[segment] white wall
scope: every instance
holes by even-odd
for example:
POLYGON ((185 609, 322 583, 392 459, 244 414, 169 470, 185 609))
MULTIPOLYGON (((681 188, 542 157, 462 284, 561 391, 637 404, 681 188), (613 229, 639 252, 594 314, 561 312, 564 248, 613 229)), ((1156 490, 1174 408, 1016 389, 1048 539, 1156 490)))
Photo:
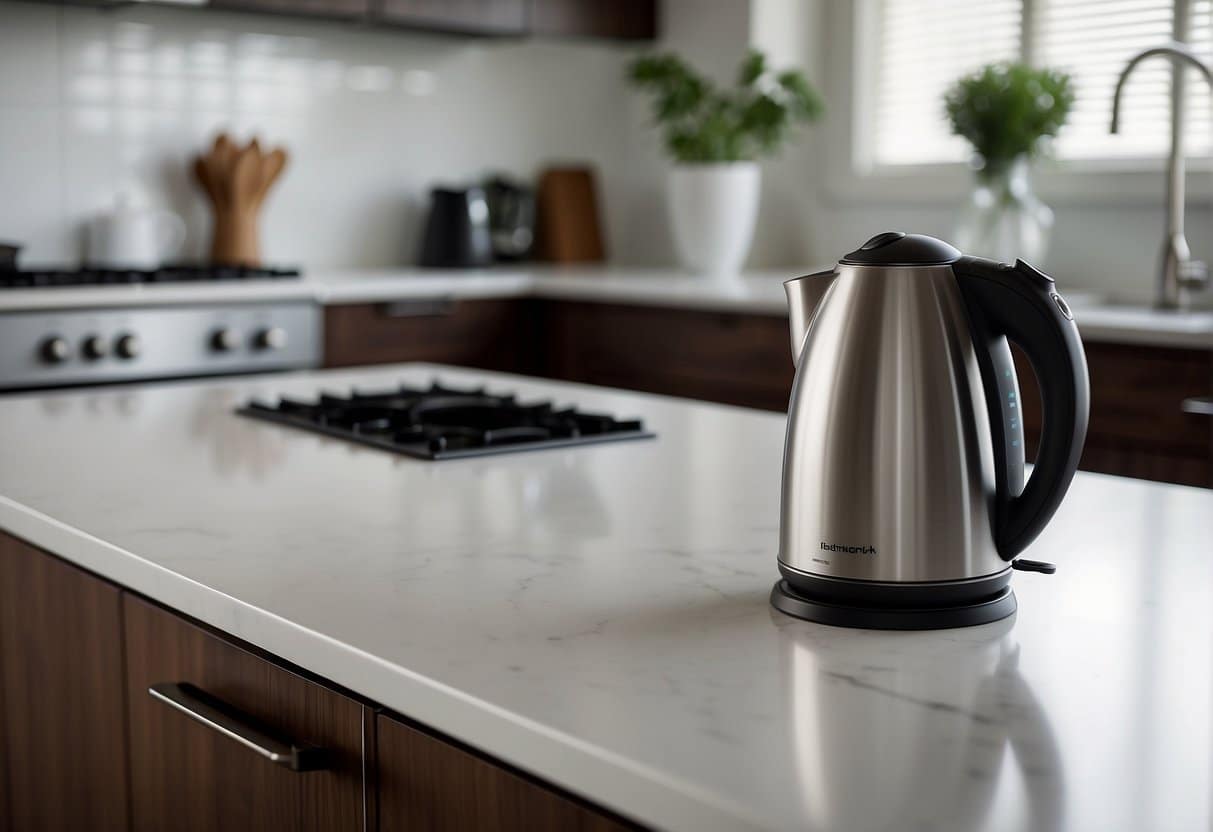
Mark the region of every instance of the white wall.
POLYGON ((659 200, 657 158, 646 159, 641 115, 622 79, 623 65, 635 48, 613 44, 478 40, 363 29, 350 25, 183 9, 134 6, 107 10, 0 2, 0 238, 26 242, 25 263, 74 261, 80 254, 82 221, 108 205, 118 189, 132 185, 152 203, 167 205, 188 219, 187 255, 205 251, 208 224, 206 204, 186 172, 189 161, 221 128, 288 148, 293 161, 267 202, 262 235, 267 260, 308 265, 393 265, 413 261, 428 189, 434 183, 467 181, 498 170, 529 177, 547 161, 588 160, 598 165, 610 251, 625 262, 661 262, 669 256, 659 200))
MULTIPOLYGON (((205 203, 185 172, 188 161, 219 128, 283 143, 294 159, 267 204, 263 234, 268 260, 307 265, 392 265, 413 261, 428 189, 433 183, 467 181, 494 169, 530 177, 544 162, 590 160, 599 168, 609 252, 618 263, 672 264, 665 212, 663 159, 657 132, 650 128, 647 102, 623 83, 623 66, 638 48, 604 43, 476 40, 363 29, 350 25, 138 5, 105 11, 0 1, 0 236, 28 243, 27 261, 73 261, 80 253, 80 225, 129 183, 188 218, 187 255, 202 254, 208 233, 205 203)), ((850 122, 850 40, 836 35, 836 17, 850 14, 850 2, 827 0, 663 0, 663 48, 673 48, 723 82, 730 81, 742 53, 752 43, 768 51, 777 65, 800 64, 827 93, 827 122, 803 130, 779 158, 766 162, 760 218, 749 266, 797 269, 831 261, 877 231, 895 227, 949 237, 963 186, 950 193, 936 186, 920 200, 840 193, 827 182, 850 157, 844 125, 850 122)), ((1064 284, 1143 299, 1150 296, 1163 219, 1161 173, 1132 199, 1054 200, 1057 224, 1047 265, 1064 284)), ((1189 210, 1189 238, 1197 255, 1213 259, 1213 215, 1207 198, 1189 210)))

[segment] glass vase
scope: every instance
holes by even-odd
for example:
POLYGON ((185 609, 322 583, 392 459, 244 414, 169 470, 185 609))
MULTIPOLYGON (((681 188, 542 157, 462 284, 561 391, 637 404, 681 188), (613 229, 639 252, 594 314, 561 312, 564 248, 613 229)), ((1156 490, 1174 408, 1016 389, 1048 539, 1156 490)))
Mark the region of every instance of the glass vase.
POLYGON ((990 165, 978 172, 973 188, 960 214, 953 243, 965 253, 1013 263, 1018 257, 1037 265, 1042 262, 1047 250, 1054 219, 1052 210, 1037 197, 1031 186, 1029 160, 1022 156, 1004 164, 990 165))

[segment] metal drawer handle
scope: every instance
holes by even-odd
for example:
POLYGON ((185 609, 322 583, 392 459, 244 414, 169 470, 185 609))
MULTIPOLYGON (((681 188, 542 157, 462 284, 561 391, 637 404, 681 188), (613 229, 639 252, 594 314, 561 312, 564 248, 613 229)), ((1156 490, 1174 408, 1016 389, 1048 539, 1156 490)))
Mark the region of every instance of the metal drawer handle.
POLYGON ((290 742, 271 736, 256 726, 250 718, 241 714, 229 705, 188 683, 165 683, 153 684, 147 691, 151 696, 199 722, 238 742, 271 762, 294 771, 311 771, 327 768, 327 753, 322 749, 297 746, 290 742))
POLYGON ((452 315, 456 307, 455 299, 448 297, 421 299, 383 303, 378 307, 382 316, 392 318, 443 317, 452 315))
POLYGON ((1189 413, 1205 415, 1213 415, 1213 397, 1199 397, 1187 399, 1183 402, 1182 407, 1183 411, 1189 413))

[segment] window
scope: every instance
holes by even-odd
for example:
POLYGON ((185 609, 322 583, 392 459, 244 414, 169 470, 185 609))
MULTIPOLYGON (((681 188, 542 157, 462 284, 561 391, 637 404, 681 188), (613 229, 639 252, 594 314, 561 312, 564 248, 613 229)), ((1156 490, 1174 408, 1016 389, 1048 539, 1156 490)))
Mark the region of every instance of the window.
MULTIPOLYGON (((1117 76, 1134 53, 1172 39, 1175 0, 870 0, 870 25, 862 27, 870 53, 859 58, 868 62, 867 111, 872 113, 862 160, 868 166, 899 166, 965 161, 970 151, 964 140, 950 134, 943 109, 943 93, 954 79, 989 62, 1024 59, 1070 72, 1076 92, 1075 106, 1052 151, 1065 161, 1163 158, 1168 153, 1171 63, 1164 58, 1152 58, 1136 68, 1123 93, 1121 134, 1108 134, 1112 96, 1117 76)), ((1189 70, 1186 93, 1188 100, 1187 149, 1193 155, 1213 151, 1213 94, 1194 70, 1189 70)), ((1213 0, 1191 0, 1189 42, 1198 55, 1213 57, 1213 0)))

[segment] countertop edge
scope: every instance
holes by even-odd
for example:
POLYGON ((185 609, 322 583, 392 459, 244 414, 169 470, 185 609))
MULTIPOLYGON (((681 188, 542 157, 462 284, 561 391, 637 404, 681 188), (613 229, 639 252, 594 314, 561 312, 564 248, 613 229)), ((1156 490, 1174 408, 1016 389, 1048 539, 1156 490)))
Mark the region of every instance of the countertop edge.
POLYGON ((552 730, 446 686, 157 565, 0 494, 0 529, 102 578, 249 643, 370 700, 640 824, 659 829, 714 830, 762 830, 770 827, 744 809, 695 787, 602 750, 572 736, 552 730))
MULTIPOLYGON (((58 310, 133 307, 164 307, 203 304, 299 302, 327 305, 400 302, 429 299, 479 300, 520 298, 782 317, 786 317, 786 303, 775 287, 784 272, 747 272, 733 286, 714 278, 659 270, 612 269, 557 272, 541 269, 521 268, 458 274, 406 270, 375 272, 322 271, 298 281, 274 281, 260 284, 79 287, 44 290, 6 290, 0 293, 0 313, 52 313, 58 310)), ((1150 324, 1147 308, 1100 305, 1073 307, 1081 335, 1087 342, 1213 350, 1213 311, 1199 310, 1206 319, 1185 325, 1150 324), (1127 309, 1141 317, 1125 319, 1122 313, 1127 309)))

